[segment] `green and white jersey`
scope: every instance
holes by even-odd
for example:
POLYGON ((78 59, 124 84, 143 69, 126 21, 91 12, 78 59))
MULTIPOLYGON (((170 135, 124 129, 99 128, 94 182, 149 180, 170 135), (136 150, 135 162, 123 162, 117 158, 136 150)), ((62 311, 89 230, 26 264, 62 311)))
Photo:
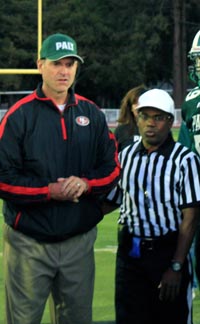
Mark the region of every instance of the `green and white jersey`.
POLYGON ((186 97, 182 106, 182 117, 188 129, 190 134, 191 144, 191 149, 196 152, 200 155, 200 89, 199 87, 195 87, 188 93, 186 97))

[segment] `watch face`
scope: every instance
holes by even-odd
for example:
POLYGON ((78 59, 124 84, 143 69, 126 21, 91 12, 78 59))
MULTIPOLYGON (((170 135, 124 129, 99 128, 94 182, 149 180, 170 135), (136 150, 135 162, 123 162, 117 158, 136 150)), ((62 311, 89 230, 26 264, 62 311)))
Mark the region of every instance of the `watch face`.
POLYGON ((182 268, 182 264, 179 262, 172 262, 171 267, 173 271, 177 272, 181 270, 182 268))

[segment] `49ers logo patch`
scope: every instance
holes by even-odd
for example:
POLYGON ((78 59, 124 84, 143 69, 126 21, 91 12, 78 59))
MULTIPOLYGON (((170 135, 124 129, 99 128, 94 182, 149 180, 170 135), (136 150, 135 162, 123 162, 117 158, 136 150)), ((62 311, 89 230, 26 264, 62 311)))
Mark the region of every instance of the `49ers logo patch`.
POLYGON ((80 126, 85 126, 89 125, 90 121, 89 118, 88 118, 84 116, 80 116, 76 117, 76 123, 80 126))

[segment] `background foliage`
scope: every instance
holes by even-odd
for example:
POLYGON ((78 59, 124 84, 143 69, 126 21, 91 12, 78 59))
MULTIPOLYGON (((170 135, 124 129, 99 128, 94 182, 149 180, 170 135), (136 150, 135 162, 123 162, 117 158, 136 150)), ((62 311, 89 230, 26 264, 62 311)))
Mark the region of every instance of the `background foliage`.
MULTIPOLYGON (((152 86, 167 84, 167 87, 173 86, 173 35, 174 31, 173 12, 173 0, 122 0, 43 0, 43 38, 52 33, 60 32, 66 33, 75 38, 78 44, 79 52, 85 59, 85 63, 82 67, 76 86, 77 92, 90 98, 102 107, 118 107, 122 97, 130 88, 142 83, 152 86)), ((37 0, 0 0, 0 68, 35 68, 37 56, 37 0)), ((0 90, 33 90, 40 79, 39 75, 0 75, 0 90)), ((200 12, 200 5, 199 0, 190 0, 186 2, 185 19, 182 23, 186 28, 187 51, 189 50, 195 33, 199 30, 200 12)), ((181 4, 185 0, 178 0, 181 4)))

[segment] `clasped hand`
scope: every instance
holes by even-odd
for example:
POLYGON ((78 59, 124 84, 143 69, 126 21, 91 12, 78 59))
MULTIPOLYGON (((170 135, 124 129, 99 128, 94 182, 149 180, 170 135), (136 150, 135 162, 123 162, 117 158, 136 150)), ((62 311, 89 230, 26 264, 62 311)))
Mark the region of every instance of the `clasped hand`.
POLYGON ((49 188, 50 196, 52 199, 63 201, 70 200, 68 201, 78 202, 78 198, 84 193, 88 190, 88 185, 86 181, 81 178, 73 176, 68 177, 70 178, 59 178, 58 177, 57 182, 49 184, 49 188))

